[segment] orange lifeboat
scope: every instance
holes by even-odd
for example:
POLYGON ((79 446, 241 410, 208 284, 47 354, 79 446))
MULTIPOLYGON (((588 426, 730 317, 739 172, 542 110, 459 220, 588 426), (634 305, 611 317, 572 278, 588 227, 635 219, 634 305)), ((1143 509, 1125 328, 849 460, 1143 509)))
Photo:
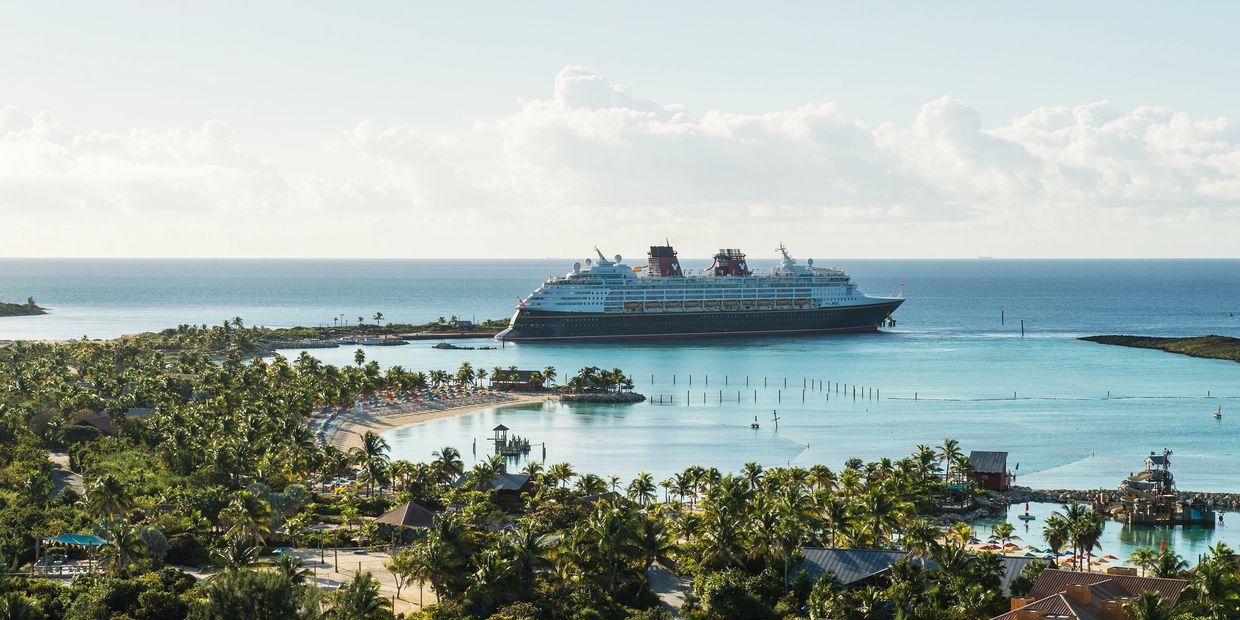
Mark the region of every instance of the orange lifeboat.
POLYGON ((669 301, 665 303, 665 307, 671 309, 675 308, 679 308, 682 304, 678 301, 669 301))
POLYGON ((763 299, 764 300, 759 300, 756 302, 759 307, 764 307, 762 308, 768 307, 771 305, 771 301, 763 299))
POLYGON ((796 299, 793 304, 797 306, 797 307, 801 307, 805 306, 808 302, 808 300, 804 299, 796 299))
POLYGON ((709 300, 704 302, 705 307, 710 308, 714 308, 719 306, 719 302, 714 300, 709 300))
POLYGON ((789 305, 790 305, 790 301, 785 299, 781 299, 776 301, 776 305, 780 307, 785 307, 789 305))
POLYGON ((733 300, 725 300, 722 305, 726 308, 733 308, 737 306, 737 301, 733 300))
POLYGON ((662 304, 659 302, 653 301, 645 302, 644 307, 647 309, 652 309, 659 308, 662 304))
POLYGON ((687 308, 696 308, 700 305, 698 301, 687 301, 685 302, 684 303, 684 307, 687 308))
POLYGON ((636 302, 624 302, 624 308, 628 310, 634 310, 638 308, 640 304, 636 302))

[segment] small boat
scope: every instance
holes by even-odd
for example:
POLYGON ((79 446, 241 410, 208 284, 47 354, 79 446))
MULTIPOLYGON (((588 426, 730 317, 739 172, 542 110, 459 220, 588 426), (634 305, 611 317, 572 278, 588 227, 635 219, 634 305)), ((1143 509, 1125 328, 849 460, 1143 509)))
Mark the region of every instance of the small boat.
POLYGON ((732 308, 736 306, 737 305, 737 301, 733 300, 725 300, 723 303, 724 307, 728 308, 732 308))
POLYGON ((661 306, 660 302, 653 301, 649 301, 644 304, 645 308, 650 309, 657 308, 661 306))
POLYGON ((633 310, 638 308, 640 304, 636 302, 624 302, 624 308, 629 310, 633 310))
POLYGON ((780 299, 776 301, 776 305, 782 307, 788 306, 790 303, 790 301, 785 299, 780 299))
POLYGON ((685 302, 684 303, 684 307, 687 308, 695 308, 699 307, 700 303, 701 302, 695 301, 687 301, 685 302))
POLYGON ((719 302, 714 300, 709 300, 704 302, 705 307, 712 308, 718 307, 719 306, 719 302))
POLYGON ((1221 408, 1221 404, 1213 415, 1214 419, 1218 420, 1222 418, 1221 408))
POLYGON ((763 299, 764 300, 758 300, 756 304, 760 307, 767 307, 771 305, 771 301, 763 299))
POLYGON ((680 302, 676 301, 670 301, 666 302, 665 307, 670 308, 678 308, 681 306, 680 302))
POLYGON ((747 308, 752 306, 755 302, 752 300, 742 300, 741 303, 742 306, 747 308))
POLYGON ((757 416, 755 416, 754 420, 750 425, 752 429, 756 429, 760 428, 760 424, 759 424, 757 416))
POLYGON ((804 299, 797 299, 793 302, 797 307, 801 307, 805 306, 808 302, 808 300, 804 299))
POLYGON ((1024 514, 1017 516, 1022 521, 1031 521, 1037 518, 1029 513, 1029 504, 1027 501, 1025 504, 1025 510, 1024 514))

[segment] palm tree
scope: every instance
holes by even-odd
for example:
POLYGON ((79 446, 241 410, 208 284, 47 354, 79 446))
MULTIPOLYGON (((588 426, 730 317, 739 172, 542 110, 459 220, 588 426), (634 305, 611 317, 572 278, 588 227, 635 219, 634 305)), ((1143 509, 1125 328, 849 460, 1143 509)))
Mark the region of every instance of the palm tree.
POLYGON ((553 385, 557 377, 557 370, 554 366, 548 365, 542 371, 542 375, 545 381, 550 381, 553 385))
POLYGON ((1155 576, 1162 578, 1175 578, 1188 568, 1187 562, 1180 556, 1169 549, 1158 552, 1153 565, 1155 576))
POLYGON ((1150 591, 1144 591, 1130 602, 1128 608, 1129 617, 1133 620, 1174 620, 1175 614, 1172 605, 1156 592, 1150 591))
POLYGON ((627 486, 627 495, 629 499, 638 502, 641 506, 645 507, 657 500, 657 486, 651 474, 647 472, 643 471, 627 486))
POLYGON ((367 473, 367 494, 372 495, 377 481, 381 478, 389 462, 388 451, 391 447, 386 440, 373 431, 366 431, 362 438, 361 445, 352 449, 351 451, 367 473))
POLYGON ((351 580, 333 594, 328 614, 333 620, 386 620, 392 617, 390 601, 379 593, 380 583, 368 572, 355 573, 351 580))
POLYGON ((45 616, 36 605, 19 592, 8 592, 0 596, 0 619, 7 620, 43 620, 45 616))
POLYGON ((1059 553, 1070 540, 1071 536, 1071 526, 1067 519, 1058 513, 1054 513, 1045 520, 1042 531, 1042 535, 1052 553, 1057 556, 1059 553))
POLYGON ((593 473, 589 473, 578 477, 575 486, 578 492, 584 495, 589 495, 601 493, 607 490, 607 483, 600 477, 593 473))
POLYGON ((945 481, 949 481, 952 467, 962 455, 958 441, 951 438, 947 438, 939 449, 940 461, 945 466, 944 477, 945 481))
POLYGON ((360 348, 355 351, 354 356, 354 361, 356 366, 360 368, 364 364, 366 357, 365 352, 360 348))
POLYGON ((230 526, 224 537, 231 539, 241 539, 262 545, 265 541, 265 537, 270 531, 271 510, 266 501, 247 490, 241 490, 234 495, 231 501, 220 513, 220 518, 230 526))
POLYGON ((506 586, 514 573, 513 564, 496 549, 489 549, 476 558, 476 571, 469 577, 466 594, 476 608, 489 612, 499 600, 505 598, 506 586))
POLYGON ((459 450, 450 446, 445 446, 431 455, 436 458, 432 464, 434 471, 439 482, 444 483, 453 481, 463 473, 464 469, 459 450))
POLYGON ((1158 553, 1151 547, 1139 547, 1132 552, 1127 562, 1139 568, 1143 577, 1153 568, 1158 553))
POLYGON ((649 571, 656 565, 662 565, 671 568, 676 567, 672 557, 675 547, 675 541, 668 533, 663 520, 650 517, 640 519, 634 538, 634 545, 637 555, 643 566, 643 589, 649 585, 649 571))
POLYGON ((133 501, 124 485, 115 477, 110 472, 92 480, 86 489, 85 503, 96 516, 112 521, 124 518, 132 507, 133 501))
POLYGON ((373 319, 378 327, 380 325, 384 318, 383 312, 376 312, 373 317, 373 319))
POLYGON ((1003 522, 994 526, 993 531, 994 535, 999 538, 1002 542, 1006 543, 1010 542, 1012 536, 1015 528, 1011 523, 1003 522))
POLYGON ((907 503, 900 501, 895 493, 888 489, 881 487, 873 487, 865 494, 858 505, 858 521, 861 525, 861 529, 869 536, 873 548, 881 548, 888 534, 899 526, 908 507, 907 503))
POLYGON ((224 538, 220 547, 213 554, 216 561, 228 571, 235 571, 253 563, 257 560, 259 552, 258 546, 247 540, 240 538, 224 538))

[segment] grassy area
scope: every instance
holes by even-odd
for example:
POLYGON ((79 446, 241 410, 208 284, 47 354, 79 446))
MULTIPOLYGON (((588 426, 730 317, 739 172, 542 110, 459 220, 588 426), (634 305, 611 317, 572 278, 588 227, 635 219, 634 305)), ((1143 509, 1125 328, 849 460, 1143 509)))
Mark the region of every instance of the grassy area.
POLYGON ((37 305, 33 298, 28 298, 27 302, 23 304, 0 302, 0 317, 15 316, 29 316, 46 314, 47 310, 37 305))
POLYGON ((1191 356, 1240 362, 1240 338, 1215 335, 1181 338, 1155 337, 1123 335, 1100 335, 1080 338, 1082 340, 1104 344, 1141 348, 1154 349, 1191 356))

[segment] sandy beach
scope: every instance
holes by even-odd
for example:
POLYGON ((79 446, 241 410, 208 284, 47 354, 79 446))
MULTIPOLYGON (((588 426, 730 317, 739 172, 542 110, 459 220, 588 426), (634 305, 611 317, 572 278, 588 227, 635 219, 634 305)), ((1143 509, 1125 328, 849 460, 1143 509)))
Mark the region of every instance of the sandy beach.
POLYGON ((342 414, 330 432, 327 439, 328 443, 346 451, 361 444, 361 438, 367 430, 379 433, 396 428, 427 421, 466 414, 491 408, 538 402, 543 402, 546 397, 540 394, 505 394, 498 394, 502 399, 490 400, 486 402, 432 409, 404 410, 399 407, 366 407, 359 413, 351 411, 342 414))

